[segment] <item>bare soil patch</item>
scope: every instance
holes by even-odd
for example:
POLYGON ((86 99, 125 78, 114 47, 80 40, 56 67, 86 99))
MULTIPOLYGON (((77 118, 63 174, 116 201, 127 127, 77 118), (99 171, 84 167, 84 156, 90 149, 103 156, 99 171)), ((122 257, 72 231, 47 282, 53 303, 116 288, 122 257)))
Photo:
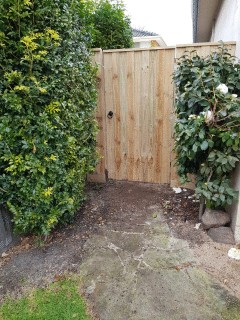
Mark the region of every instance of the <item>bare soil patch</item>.
POLYGON ((237 297, 240 298, 240 275, 239 270, 240 262, 231 260, 227 256, 227 252, 230 246, 214 243, 201 228, 198 230, 194 228, 198 220, 198 213, 199 203, 195 201, 192 190, 187 190, 177 194, 167 185, 162 185, 128 182, 116 182, 110 181, 105 184, 88 184, 87 189, 87 199, 71 225, 59 227, 44 244, 35 237, 22 237, 20 243, 7 252, 8 256, 0 259, 0 300, 9 295, 18 295, 32 287, 41 286, 53 281, 58 281, 66 273, 78 272, 83 258, 85 254, 84 247, 86 240, 102 232, 102 228, 108 226, 113 230, 124 230, 137 232, 149 213, 149 207, 153 213, 161 208, 165 220, 168 224, 174 236, 188 241, 199 264, 202 268, 212 275, 213 279, 226 288, 237 297))

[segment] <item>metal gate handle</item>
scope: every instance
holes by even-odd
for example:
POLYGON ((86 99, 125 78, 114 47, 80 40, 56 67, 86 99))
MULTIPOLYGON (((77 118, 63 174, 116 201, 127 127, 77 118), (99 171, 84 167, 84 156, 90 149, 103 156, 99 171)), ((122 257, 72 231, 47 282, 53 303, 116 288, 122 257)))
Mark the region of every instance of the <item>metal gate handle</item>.
POLYGON ((113 112, 111 111, 109 111, 107 115, 108 119, 112 119, 113 115, 113 112))

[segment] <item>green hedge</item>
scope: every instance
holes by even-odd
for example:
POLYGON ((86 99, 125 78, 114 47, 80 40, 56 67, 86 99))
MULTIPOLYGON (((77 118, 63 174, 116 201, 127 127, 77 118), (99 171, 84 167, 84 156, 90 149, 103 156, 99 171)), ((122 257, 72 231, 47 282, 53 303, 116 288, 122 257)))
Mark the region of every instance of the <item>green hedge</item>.
POLYGON ((97 157, 95 146, 96 123, 94 119, 95 95, 95 68, 91 65, 90 38, 83 18, 84 2, 76 0, 35 1, 29 0, 1 0, 0 5, 0 152, 0 182, 1 204, 7 204, 14 217, 15 228, 21 232, 32 232, 42 234, 48 234, 59 222, 68 221, 74 214, 84 198, 84 186, 86 174, 95 167, 97 157))
POLYGON ((133 38, 130 18, 126 14, 124 5, 122 1, 108 0, 100 0, 96 2, 95 7, 93 10, 92 18, 93 28, 93 47, 95 48, 110 49, 129 48, 133 47, 133 38))
POLYGON ((194 52, 185 53, 185 55, 178 60, 176 69, 173 77, 176 87, 176 101, 175 105, 177 120, 175 126, 175 140, 176 162, 178 169, 178 173, 183 183, 188 180, 188 174, 196 174, 196 195, 204 199, 208 208, 224 208, 238 198, 238 194, 231 186, 230 179, 230 175, 240 160, 240 97, 240 65, 224 46, 220 46, 218 50, 204 58, 199 56, 194 52))

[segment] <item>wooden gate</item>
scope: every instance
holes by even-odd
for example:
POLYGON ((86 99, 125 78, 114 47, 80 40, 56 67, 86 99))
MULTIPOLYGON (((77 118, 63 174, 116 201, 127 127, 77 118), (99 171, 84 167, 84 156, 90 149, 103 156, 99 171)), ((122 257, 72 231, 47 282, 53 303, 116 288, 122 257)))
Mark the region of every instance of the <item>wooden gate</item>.
MULTIPOLYGON (((98 107, 96 114, 100 129, 98 140, 99 150, 102 158, 94 174, 89 177, 89 180, 103 182, 107 177, 111 179, 160 183, 170 183, 175 186, 179 184, 175 169, 173 165, 174 160, 172 131, 174 120, 173 108, 174 100, 174 91, 172 79, 176 58, 181 57, 186 50, 191 51, 196 50, 198 54, 204 56, 215 50, 219 44, 212 43, 162 48, 109 50, 102 51, 98 49, 95 52, 95 61, 99 64, 98 79, 99 90, 98 107)), ((229 43, 230 51, 234 53, 236 43, 229 43)))
POLYGON ((171 78, 174 60, 174 51, 171 49, 163 50, 121 51, 116 52, 108 51, 104 52, 105 103, 107 116, 106 123, 106 133, 107 163, 108 177, 112 179, 149 182, 168 183, 170 178, 171 132, 170 123, 170 118, 172 110, 173 88, 171 78))

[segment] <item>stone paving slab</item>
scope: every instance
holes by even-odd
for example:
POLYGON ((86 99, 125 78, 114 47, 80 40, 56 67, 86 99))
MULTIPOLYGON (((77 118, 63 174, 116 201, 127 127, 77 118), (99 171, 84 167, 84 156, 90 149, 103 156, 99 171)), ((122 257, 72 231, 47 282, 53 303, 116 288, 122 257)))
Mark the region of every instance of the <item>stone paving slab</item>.
POLYGON ((238 308, 239 304, 237 299, 229 295, 227 291, 214 283, 207 274, 198 267, 187 242, 173 237, 168 226, 164 221, 162 212, 158 212, 157 218, 147 218, 144 225, 136 232, 130 232, 123 230, 114 230, 104 227, 101 234, 94 237, 86 243, 85 248, 86 252, 84 260, 80 267, 80 272, 87 297, 92 301, 96 312, 101 320, 201 320, 240 319, 225 311, 230 304, 238 308))

